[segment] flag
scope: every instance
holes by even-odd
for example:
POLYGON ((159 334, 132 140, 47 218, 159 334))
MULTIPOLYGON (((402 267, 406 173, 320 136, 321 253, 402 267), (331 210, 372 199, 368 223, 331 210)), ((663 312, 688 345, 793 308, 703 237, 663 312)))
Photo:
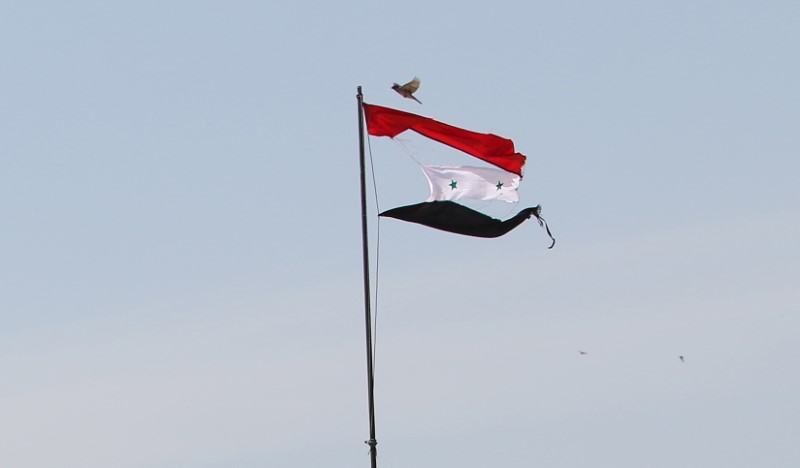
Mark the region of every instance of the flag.
POLYGON ((457 203, 450 201, 433 201, 399 207, 383 212, 379 216, 388 217, 419 224, 441 230, 475 237, 492 238, 504 235, 532 216, 536 217, 539 224, 545 228, 552 241, 550 248, 555 244, 555 240, 541 215, 541 206, 532 207, 523 209, 516 215, 505 221, 496 219, 457 203))
POLYGON ((455 166, 436 166, 422 165, 422 170, 428 179, 431 190, 431 194, 427 201, 442 200, 458 200, 464 198, 468 198, 480 200, 488 200, 495 199, 512 203, 520 201, 517 191, 520 180, 520 176, 506 171, 489 167, 455 166))
POLYGON ((521 176, 526 157, 515 150, 513 141, 493 134, 479 133, 466 130, 442 123, 430 118, 385 107, 363 103, 363 108, 365 112, 368 131, 369 135, 394 137, 407 130, 412 130, 424 136, 462 151, 505 170, 521 176))

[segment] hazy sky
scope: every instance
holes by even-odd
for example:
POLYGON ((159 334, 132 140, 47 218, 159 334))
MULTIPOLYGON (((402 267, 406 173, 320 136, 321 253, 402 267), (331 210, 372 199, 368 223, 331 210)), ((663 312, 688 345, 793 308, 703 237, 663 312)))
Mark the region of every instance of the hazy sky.
MULTIPOLYGON (((381 220, 377 309, 376 393, 379 466, 389 468, 532 466, 557 468, 796 467, 800 458, 799 354, 800 306, 800 161, 800 3, 794 1, 312 2, 298 1, 1 2, 0 18, 0 465, 18 468, 369 467, 361 265, 356 87, 363 86, 366 101, 430 116, 453 125, 512 138, 528 159, 519 207, 480 205, 498 218, 539 203, 559 243, 550 251, 545 233, 531 220, 498 240, 468 238, 390 219, 381 220), (395 95, 389 86, 417 76, 422 79, 418 104, 395 95)), ((409 155, 426 162, 476 165, 477 160, 412 135, 370 140, 378 194, 370 190, 372 253, 378 259, 376 210, 423 201, 428 184, 409 155)))

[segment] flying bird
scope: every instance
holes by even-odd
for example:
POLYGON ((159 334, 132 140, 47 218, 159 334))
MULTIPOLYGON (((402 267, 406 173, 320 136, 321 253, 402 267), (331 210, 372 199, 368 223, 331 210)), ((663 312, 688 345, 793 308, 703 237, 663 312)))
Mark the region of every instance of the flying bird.
POLYGON ((681 362, 685 362, 684 356, 682 355, 680 355, 679 358, 681 361, 681 362))
POLYGON ((579 354, 584 355, 588 354, 587 352, 580 350, 579 349, 579 354))
POLYGON ((420 79, 414 76, 414 79, 407 83, 402 86, 396 83, 393 84, 392 89, 405 98, 416 100, 419 104, 423 104, 413 95, 419 88, 420 84, 420 79))

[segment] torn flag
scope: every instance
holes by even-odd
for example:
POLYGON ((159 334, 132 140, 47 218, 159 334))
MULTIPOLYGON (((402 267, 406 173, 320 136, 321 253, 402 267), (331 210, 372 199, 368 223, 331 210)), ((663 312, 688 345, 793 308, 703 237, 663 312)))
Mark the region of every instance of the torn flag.
POLYGON ((424 136, 457 149, 503 169, 521 176, 526 157, 515 150, 513 141, 493 134, 479 133, 466 130, 442 123, 430 118, 385 107, 363 103, 363 108, 365 112, 368 131, 369 135, 394 137, 407 130, 412 130, 424 136))
POLYGON ((517 191, 520 181, 520 176, 503 170, 489 167, 455 166, 440 166, 420 165, 429 182, 431 194, 427 201, 444 200, 458 200, 464 198, 480 200, 489 200, 493 199, 505 201, 511 203, 520 201, 517 191))

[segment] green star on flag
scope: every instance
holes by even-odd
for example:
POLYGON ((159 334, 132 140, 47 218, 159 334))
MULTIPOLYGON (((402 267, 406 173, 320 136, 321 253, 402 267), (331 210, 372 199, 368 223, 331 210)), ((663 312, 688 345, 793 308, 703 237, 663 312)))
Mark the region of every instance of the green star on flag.
POLYGON ((504 185, 503 182, 499 181, 498 182, 495 186, 497 191, 498 190, 499 191, 502 187, 504 185))
POLYGON ((457 187, 457 181, 451 179, 450 186, 452 190, 455 190, 457 187))

